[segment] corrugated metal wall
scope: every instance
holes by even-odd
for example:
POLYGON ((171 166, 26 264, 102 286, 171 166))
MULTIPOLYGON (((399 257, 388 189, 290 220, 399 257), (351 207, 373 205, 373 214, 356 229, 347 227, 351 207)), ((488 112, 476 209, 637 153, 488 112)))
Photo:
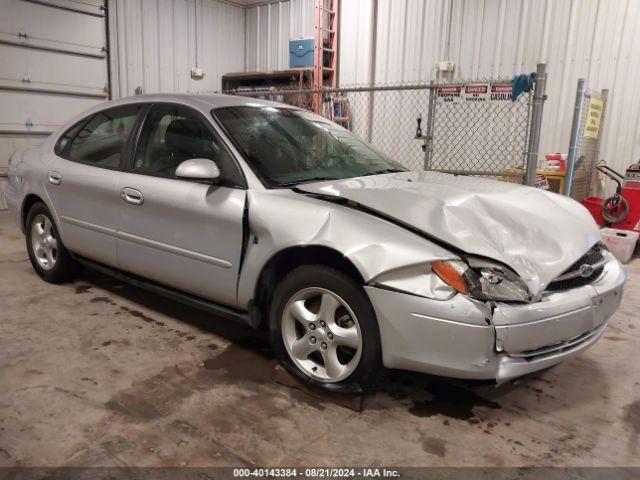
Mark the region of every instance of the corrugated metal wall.
POLYGON ((246 38, 245 47, 246 71, 276 70, 289 68, 289 40, 293 38, 306 38, 313 37, 314 31, 314 0, 292 0, 266 4, 246 9, 246 38))
POLYGON ((339 81, 342 85, 353 84, 369 84, 371 80, 370 69, 371 71, 372 50, 373 1, 353 0, 351 1, 343 1, 340 6, 340 12, 339 23, 341 27, 339 33, 339 81))
POLYGON ((112 88, 114 98, 133 95, 137 87, 141 87, 144 93, 219 91, 222 74, 244 70, 245 9, 239 6, 214 0, 109 0, 109 15, 111 58, 112 88), (199 80, 192 79, 190 74, 191 68, 196 66, 204 69, 204 77, 199 80))
POLYGON ((104 0, 41 0, 37 1, 3 0, 0 16, 0 210, 5 208, 3 192, 8 161, 15 150, 22 147, 38 145, 52 132, 74 115, 107 99, 106 22, 103 6, 104 0))
MULTIPOLYGON (((640 156, 640 93, 635 85, 640 73, 640 2, 636 0, 378 0, 375 83, 428 81, 435 78, 435 63, 439 60, 454 60, 457 78, 510 77, 516 73, 533 71, 537 62, 546 62, 549 78, 542 137, 541 152, 567 151, 576 79, 585 76, 591 89, 611 88, 610 101, 604 132, 603 157, 619 170, 640 156)), ((112 89, 114 98, 133 94, 139 86, 145 93, 219 91, 221 75, 228 72, 287 68, 288 64, 288 39, 313 36, 313 0, 292 0, 270 3, 247 8, 217 0, 109 0, 109 13, 112 89), (203 80, 192 80, 189 69, 197 65, 205 70, 203 80)), ((342 85, 369 83, 372 57, 371 41, 373 0, 343 0, 341 4, 340 81, 342 85)))
POLYGON ((222 74, 233 72, 282 69, 288 68, 288 39, 313 36, 314 0, 294 0, 269 3, 245 8, 239 5, 215 0, 109 0, 109 12, 112 82, 113 98, 133 95, 137 87, 142 87, 144 93, 220 91, 222 74), (203 80, 191 79, 190 70, 197 65, 206 71, 203 80))
MULTIPOLYGON (((640 92, 636 85, 640 72, 640 3, 636 0, 379 0, 375 83, 427 81, 436 78, 435 64, 439 60, 453 60, 456 64, 455 78, 480 78, 511 77, 515 74, 534 71, 537 61, 546 63, 549 76, 542 134, 541 152, 567 151, 577 78, 586 77, 591 90, 610 89, 610 100, 604 130, 602 156, 615 168, 622 170, 630 163, 640 158, 640 92)), ((366 27, 362 22, 369 22, 369 16, 363 13, 371 8, 372 0, 349 0, 342 3, 341 23, 340 84, 367 82, 371 53, 371 42, 365 40, 353 41, 366 27)))

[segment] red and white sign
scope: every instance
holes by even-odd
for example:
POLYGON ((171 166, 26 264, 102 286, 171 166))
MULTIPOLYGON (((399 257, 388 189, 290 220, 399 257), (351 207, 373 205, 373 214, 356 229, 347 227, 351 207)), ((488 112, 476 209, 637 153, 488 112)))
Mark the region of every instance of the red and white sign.
POLYGON ((449 86, 445 86, 437 88, 437 100, 446 103, 461 103, 463 100, 461 94, 462 90, 462 86, 458 85, 453 85, 449 86))
POLYGON ((512 85, 508 83, 493 84, 487 83, 476 83, 478 84, 456 85, 448 85, 437 88, 437 101, 445 103, 485 102, 511 102, 512 96, 512 85))
POLYGON ((490 100, 499 102, 504 101, 512 101, 512 84, 492 84, 491 87, 490 100))
POLYGON ((489 94, 490 84, 469 84, 464 87, 463 97, 466 102, 485 102, 489 101, 489 94))

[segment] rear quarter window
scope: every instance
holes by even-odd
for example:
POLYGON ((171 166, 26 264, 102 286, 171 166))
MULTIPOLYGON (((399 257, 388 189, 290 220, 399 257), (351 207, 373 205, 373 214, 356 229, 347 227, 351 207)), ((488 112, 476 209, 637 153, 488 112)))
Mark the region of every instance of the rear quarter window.
POLYGON ((77 123, 60 136, 54 148, 55 154, 59 156, 63 156, 66 148, 70 142, 80 130, 85 123, 90 119, 86 118, 77 123))

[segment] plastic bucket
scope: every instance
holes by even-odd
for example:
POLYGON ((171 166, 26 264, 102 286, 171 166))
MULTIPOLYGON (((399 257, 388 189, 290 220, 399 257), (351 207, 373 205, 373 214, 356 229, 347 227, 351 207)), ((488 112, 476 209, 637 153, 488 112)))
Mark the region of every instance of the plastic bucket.
POLYGON ((603 228, 601 231, 603 241, 615 257, 622 263, 627 263, 631 258, 640 234, 636 232, 628 230, 623 230, 608 228, 603 228))

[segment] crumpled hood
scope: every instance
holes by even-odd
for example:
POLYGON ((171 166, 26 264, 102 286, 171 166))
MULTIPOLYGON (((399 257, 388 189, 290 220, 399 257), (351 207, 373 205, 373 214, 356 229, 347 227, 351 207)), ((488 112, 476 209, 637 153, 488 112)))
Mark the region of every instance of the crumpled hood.
POLYGON ((473 177, 457 176, 435 172, 405 172, 398 173, 302 184, 297 189, 310 193, 340 197, 357 203, 416 228, 467 253, 484 256, 505 263, 518 273, 534 295, 540 293, 550 281, 565 271, 601 238, 598 228, 588 211, 575 201, 559 195, 515 184, 473 177))

